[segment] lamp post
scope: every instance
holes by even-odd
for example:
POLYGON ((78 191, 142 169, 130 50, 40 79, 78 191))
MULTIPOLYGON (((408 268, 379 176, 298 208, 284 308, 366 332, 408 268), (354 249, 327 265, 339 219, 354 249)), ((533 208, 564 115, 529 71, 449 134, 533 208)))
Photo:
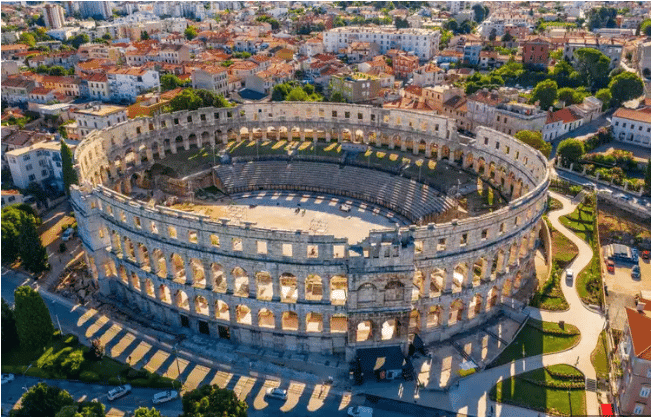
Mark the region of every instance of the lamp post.
MULTIPOLYGON (((175 360, 178 372, 177 378, 175 378, 175 380, 180 377, 181 374, 178 359, 178 342, 173 346, 172 351, 173 355, 174 353, 175 359, 175 360)), ((181 381, 180 380, 180 391, 182 386, 181 381)), ((174 379, 172 383, 172 384, 174 390, 174 379)))

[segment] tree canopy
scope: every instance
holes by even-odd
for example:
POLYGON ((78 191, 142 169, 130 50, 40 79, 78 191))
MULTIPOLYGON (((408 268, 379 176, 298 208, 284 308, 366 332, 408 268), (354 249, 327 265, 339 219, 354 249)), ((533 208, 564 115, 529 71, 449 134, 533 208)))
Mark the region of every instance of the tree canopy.
POLYGON ((146 407, 139 407, 139 408, 135 410, 134 417, 162 417, 159 411, 154 408, 149 409, 146 407))
POLYGON ((165 92, 179 87, 186 87, 190 85, 190 80, 182 80, 174 74, 165 74, 160 77, 161 90, 165 92))
POLYGON ((20 226, 18 240, 20 257, 24 268, 33 273, 38 274, 49 269, 48 257, 47 252, 41 241, 40 237, 36 228, 36 221, 34 217, 28 215, 20 226))
POLYGON ((609 84, 609 89, 613 100, 615 100, 619 105, 626 101, 639 97, 644 93, 644 84, 637 74, 629 72, 623 72, 614 77, 609 84))
POLYGON ((102 403, 95 401, 85 401, 66 406, 64 406, 54 417, 105 417, 105 407, 102 403))
POLYGON ((35 216, 31 207, 23 205, 12 205, 2 208, 1 237, 1 248, 4 262, 12 263, 20 258, 25 268, 33 272, 38 273, 48 268, 47 255, 36 230, 37 223, 41 220, 35 216))
POLYGON ((10 411, 10 417, 32 417, 36 416, 43 417, 55 417, 58 412, 64 407, 74 405, 75 401, 69 393, 63 389, 40 382, 36 385, 30 388, 22 397, 21 404, 21 408, 10 411))
POLYGON ((564 140, 558 145, 557 150, 557 155, 558 155, 567 161, 572 163, 576 162, 581 158, 584 153, 584 146, 583 142, 577 139, 569 138, 564 140))
POLYGON ((538 150, 548 159, 551 153, 552 147, 550 143, 545 142, 542 138, 541 132, 532 131, 528 130, 523 130, 516 133, 514 137, 538 150))
POLYGON ((582 88, 576 89, 566 87, 558 90, 558 100, 564 101, 566 106, 573 104, 578 104, 582 103, 585 97, 589 94, 582 88))
POLYGON ((184 34, 188 40, 190 40, 194 39, 197 35, 197 29, 193 26, 189 26, 185 29, 184 34))
POLYGON ((54 332, 54 328, 49 311, 43 300, 38 292, 28 286, 20 286, 14 291, 15 303, 14 314, 16 323, 16 327, 21 347, 25 349, 32 350, 39 349, 47 345, 51 340, 54 332))
POLYGON ((556 82, 552 80, 544 80, 536 85, 532 93, 531 100, 532 103, 539 101, 540 108, 544 110, 548 110, 554 103, 558 95, 558 87, 556 82))
POLYGON ((232 105, 222 96, 216 94, 209 90, 188 88, 183 91, 172 99, 169 104, 171 111, 192 110, 196 110, 203 107, 215 107, 220 108, 225 107, 229 107, 232 105))
POLYGON ((291 81, 284 83, 275 85, 272 91, 271 100, 274 101, 323 101, 323 97, 319 93, 315 92, 315 88, 310 84, 306 84, 302 86, 296 81, 291 81))
POLYGON ((579 48, 573 53, 576 58, 576 68, 587 86, 593 91, 603 88, 607 86, 609 78, 608 79, 610 60, 605 54, 596 49, 590 48, 579 48))
POLYGON ((233 391, 221 388, 217 385, 205 385, 184 394, 182 399, 183 409, 183 414, 179 417, 247 417, 247 413, 248 405, 243 401, 239 400, 233 391))
POLYGON ((15 319, 14 311, 2 297, 1 304, 1 346, 5 351, 9 351, 18 346, 19 342, 15 319))
POLYGON ((71 191, 69 189, 71 184, 78 184, 78 180, 77 173, 73 166, 73 154, 71 150, 67 145, 64 140, 61 140, 62 174, 63 176, 64 187, 67 194, 71 191))

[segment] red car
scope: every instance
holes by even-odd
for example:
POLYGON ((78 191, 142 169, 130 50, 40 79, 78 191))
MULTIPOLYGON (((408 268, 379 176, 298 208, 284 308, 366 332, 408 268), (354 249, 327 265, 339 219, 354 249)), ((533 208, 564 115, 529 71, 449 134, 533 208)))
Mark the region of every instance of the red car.
POLYGON ((647 251, 643 251, 641 257, 642 255, 642 259, 646 260, 650 260, 650 251, 646 250, 647 251))
POLYGON ((607 260, 606 263, 606 265, 608 272, 613 273, 614 273, 615 270, 615 266, 613 261, 611 260, 607 260))

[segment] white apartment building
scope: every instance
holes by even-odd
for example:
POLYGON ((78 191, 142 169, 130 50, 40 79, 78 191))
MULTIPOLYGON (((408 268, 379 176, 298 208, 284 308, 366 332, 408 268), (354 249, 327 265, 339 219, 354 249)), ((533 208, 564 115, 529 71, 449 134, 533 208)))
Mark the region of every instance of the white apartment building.
POLYGON ((149 70, 137 68, 115 68, 107 71, 107 78, 113 101, 135 102, 137 96, 153 89, 159 92, 160 88, 159 72, 153 70, 149 70))
POLYGON ((82 138, 92 131, 97 129, 100 130, 104 128, 112 126, 127 120, 127 115, 126 108, 121 106, 107 105, 89 107, 88 109, 79 109, 74 112, 72 116, 77 122, 79 138, 82 138))
POLYGON ((14 184, 19 188, 23 189, 28 187, 31 182, 35 182, 41 184, 54 186, 63 191, 63 178, 60 147, 59 141, 50 141, 48 142, 40 142, 30 146, 8 151, 6 155, 14 184))
POLYGON ((337 53, 342 49, 347 47, 353 42, 361 42, 376 43, 379 47, 379 52, 384 54, 391 49, 401 49, 407 52, 413 52, 422 61, 429 60, 437 54, 439 50, 440 32, 431 30, 414 28, 398 29, 383 27, 363 27, 352 26, 348 27, 340 27, 332 29, 324 33, 323 41, 325 53, 337 53))
POLYGON ((219 66, 205 66, 207 67, 195 69, 191 74, 192 87, 196 89, 206 89, 220 95, 226 96, 228 91, 228 71, 226 68, 219 66))
POLYGON ((54 4, 46 4, 43 9, 43 17, 45 24, 46 28, 51 29, 58 29, 64 26, 65 23, 64 10, 61 6, 54 4))
POLYGON ((634 110, 625 108, 620 108, 613 114, 612 121, 613 135, 616 140, 626 143, 651 148, 651 107, 634 110))

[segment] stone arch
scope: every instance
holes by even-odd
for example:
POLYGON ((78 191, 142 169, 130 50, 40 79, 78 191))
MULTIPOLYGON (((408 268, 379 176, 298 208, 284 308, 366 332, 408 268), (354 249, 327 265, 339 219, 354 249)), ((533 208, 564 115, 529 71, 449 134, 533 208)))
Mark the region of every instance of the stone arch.
POLYGON ((496 279, 498 274, 502 273, 501 268, 505 261, 506 254, 504 250, 503 249, 499 249, 496 254, 493 261, 491 273, 491 279, 494 280, 496 279))
POLYGON ((280 297, 281 301, 287 303, 296 303, 298 299, 298 284, 296 276, 290 273, 282 273, 279 279, 280 281, 280 288, 281 292, 280 297))
POLYGON ((323 299, 322 279, 319 275, 311 274, 306 277, 305 283, 305 299, 309 301, 319 301, 323 299))
POLYGON ((246 271, 240 267, 235 267, 231 272, 232 277, 234 284, 234 295, 240 297, 249 297, 249 278, 246 271))
POLYGON ((429 307, 427 318, 427 328, 437 327, 442 324, 442 309, 438 304, 433 306, 429 307))
POLYGON ((323 332, 323 317, 321 313, 313 312, 309 312, 306 316, 306 332, 311 333, 319 333, 323 332))
POLYGON ((385 321, 382 325, 381 330, 381 340, 391 340, 400 337, 400 325, 398 320, 393 318, 394 319, 389 319, 385 321))
POLYGON ((330 329, 331 333, 346 333, 348 330, 348 323, 346 314, 333 314, 330 318, 330 329))
POLYGON ((456 266, 453 273, 452 292, 458 292, 462 291, 463 285, 467 276, 468 272, 468 265, 464 262, 459 262, 456 266))
POLYGON ((472 298, 469 304, 468 311, 468 319, 472 319, 482 312, 482 310, 483 298, 481 294, 477 293, 472 298))
POLYGON ((336 275, 331 277, 330 282, 330 299, 332 305, 345 305, 347 300, 348 281, 346 277, 340 275, 336 275))
POLYGON ((230 320, 230 316, 229 307, 224 301, 220 300, 215 300, 214 305, 215 303, 215 318, 221 320, 228 321, 230 320))
POLYGON ((373 322, 369 320, 358 323, 356 329, 356 342, 363 342, 373 340, 374 334, 374 329, 373 322))
POLYGON ((173 303, 172 302, 171 293, 169 288, 165 284, 161 284, 159 287, 159 299, 163 302, 169 304, 173 303))
POLYGON ((460 321, 461 321, 463 317, 463 313, 465 309, 465 305, 461 299, 456 299, 451 303, 449 311, 450 311, 448 325, 450 326, 454 325, 460 321))
POLYGON ((196 295, 194 302, 195 306, 195 313, 208 316, 209 314, 209 307, 208 302, 206 298, 200 295, 196 295))
POLYGON ((145 289, 144 293, 148 296, 154 298, 155 298, 155 291, 154 286, 152 280, 148 278, 148 279, 145 280, 145 289))
POLYGON ((200 260, 195 258, 191 258, 189 262, 190 262, 192 272, 193 276, 193 286, 199 288, 205 288, 207 282, 203 265, 200 260))
POLYGON ((271 275, 265 271, 260 271, 255 274, 256 283, 257 289, 257 299, 270 301, 273 297, 273 283, 271 275))
POLYGON ((489 311, 498 304, 499 301, 500 293, 496 286, 493 286, 488 293, 486 309, 486 311, 489 311))
POLYGON ((266 308, 259 309, 258 318, 258 326, 264 328, 268 328, 275 329, 275 324, 274 313, 270 310, 266 308))
POLYGON ((126 237, 123 237, 124 248, 126 252, 124 256, 133 262, 136 262, 136 255, 135 248, 130 238, 126 237))
POLYGON ((512 293, 513 288, 512 285, 512 279, 509 279, 509 278, 504 281, 502 289, 502 295, 505 296, 509 297, 512 293))
POLYGON ((514 289, 518 289, 521 287, 523 280, 523 273, 520 271, 518 271, 515 276, 513 285, 514 289))
POLYGON ((184 283, 186 279, 186 274, 185 265, 184 261, 180 255, 176 253, 173 253, 170 258, 171 266, 172 268, 173 280, 179 282, 184 283))
POLYGON ((210 281, 211 279, 212 288, 214 292, 222 293, 226 293, 228 288, 227 282, 222 265, 215 263, 211 263, 211 274, 210 281))
POLYGON ((517 242, 513 241, 510 247, 510 252, 508 261, 508 265, 514 265, 517 261, 518 257, 519 249, 517 242))
POLYGON ((176 291, 175 296, 175 305, 179 308, 186 310, 190 310, 190 308, 187 294, 182 290, 181 289, 176 291))
POLYGON ((482 280, 486 265, 487 261, 484 257, 481 257, 476 260, 473 265, 473 278, 472 283, 474 287, 480 285, 482 280))
POLYGON ((141 290, 140 280, 138 276, 135 272, 131 272, 131 284, 134 289, 138 291, 142 291, 141 290))
POLYGON ((421 320, 420 313, 417 309, 413 309, 410 313, 409 320, 409 333, 420 333, 421 320))
POLYGON ((299 318, 297 313, 292 311, 285 311, 282 315, 282 330, 298 331, 299 327, 299 318))
POLYGON ((519 252, 519 258, 523 258, 524 257, 528 254, 530 247, 530 234, 524 234, 524 236, 520 239, 519 252))
POLYGON ((123 281, 126 285, 128 282, 128 278, 126 268, 121 264, 118 269, 118 275, 122 282, 123 281))
POLYGON ((404 284, 397 280, 392 280, 385 285, 384 292, 384 298, 386 302, 390 302, 399 301, 403 300, 404 296, 404 284))
POLYGON ((138 245, 138 252, 140 253, 140 257, 143 263, 142 262, 142 267, 143 269, 152 270, 152 265, 149 252, 147 247, 144 244, 140 243, 138 245))
POLYGON ((120 235, 114 230, 112 230, 111 233, 111 241, 112 249, 117 253, 121 255, 122 255, 122 248, 120 235))
POLYGON ((441 295, 441 294, 445 287, 446 279, 446 275, 447 271, 442 268, 436 268, 431 272, 430 292, 430 296, 435 297, 441 295))
POLYGON ((421 270, 416 270, 413 276, 411 300, 414 302, 418 300, 424 292, 424 274, 421 270))
POLYGON ((238 305, 236 308, 236 320, 238 324, 252 325, 251 309, 248 306, 244 305, 238 305))

